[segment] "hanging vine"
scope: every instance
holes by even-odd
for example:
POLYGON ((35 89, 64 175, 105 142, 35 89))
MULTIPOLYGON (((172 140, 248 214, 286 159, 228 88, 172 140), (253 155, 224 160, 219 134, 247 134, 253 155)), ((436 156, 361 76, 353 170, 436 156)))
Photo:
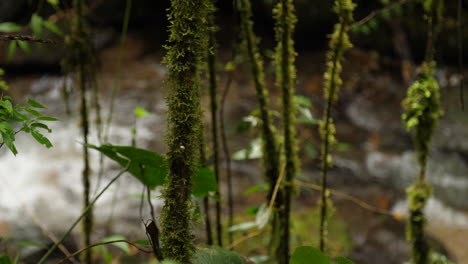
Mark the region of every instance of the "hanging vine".
POLYGON ((163 253, 165 258, 176 260, 183 263, 191 263, 195 248, 191 226, 192 218, 191 207, 192 209, 191 195, 192 178, 195 174, 199 161, 198 157, 199 151, 199 131, 201 127, 201 114, 199 88, 199 73, 198 69, 208 44, 206 38, 210 25, 206 18, 210 16, 213 9, 212 2, 208 0, 172 0, 168 16, 170 22, 167 52, 164 60, 169 70, 168 74, 167 85, 169 89, 167 98, 168 110, 168 133, 166 141, 168 146, 167 158, 169 166, 169 181, 163 193, 165 202, 161 215, 163 253))
POLYGON ((289 261, 290 250, 289 246, 290 240, 290 223, 291 201, 293 190, 293 185, 294 179, 298 171, 299 161, 297 150, 297 146, 295 124, 295 117, 296 111, 293 98, 295 93, 294 87, 296 79, 296 71, 294 63, 296 54, 294 47, 293 35, 295 26, 297 19, 294 13, 294 0, 280 0, 274 10, 276 22, 276 36, 277 42, 275 62, 276 64, 277 86, 279 86, 282 92, 282 112, 284 135, 285 173, 285 180, 282 185, 282 204, 278 204, 277 209, 278 211, 279 231, 275 238, 279 241, 275 246, 275 253, 276 261, 281 264, 287 264, 289 261))
POLYGON ((424 230, 426 219, 423 210, 428 199, 432 193, 432 189, 430 185, 426 180, 426 169, 430 146, 430 141, 438 121, 438 119, 441 115, 439 86, 433 75, 435 64, 434 57, 435 51, 434 47, 443 13, 443 0, 425 0, 424 7, 428 24, 428 39, 427 44, 426 57, 416 81, 408 88, 407 97, 403 100, 402 105, 405 111, 402 116, 403 123, 407 130, 413 132, 413 143, 417 154, 417 158, 420 168, 420 173, 417 181, 407 189, 409 216, 407 223, 407 239, 411 244, 411 262, 414 264, 425 264, 430 263, 430 249, 425 237, 424 230))
POLYGON ((335 127, 331 115, 331 110, 332 104, 338 100, 338 90, 342 84, 342 80, 340 76, 342 71, 342 67, 341 63, 343 59, 344 52, 353 46, 349 39, 348 33, 353 22, 353 11, 356 5, 350 0, 336 0, 333 10, 339 16, 339 23, 335 24, 334 32, 330 35, 329 50, 327 54, 327 61, 326 65, 327 69, 324 75, 325 82, 324 93, 324 98, 327 102, 324 114, 323 119, 320 123, 320 134, 322 139, 321 152, 321 183, 322 189, 320 207, 320 221, 319 240, 320 248, 323 252, 325 249, 327 224, 327 220, 331 214, 332 206, 328 198, 329 194, 327 187, 327 179, 328 169, 332 164, 332 160, 330 151, 337 142, 335 135, 335 127))
MULTIPOLYGON (((265 80, 263 62, 258 49, 258 41, 253 30, 252 9, 250 0, 240 0, 237 2, 240 18, 240 27, 243 40, 242 45, 246 52, 250 63, 252 77, 253 79, 260 111, 261 122, 262 152, 263 154, 262 159, 265 177, 269 188, 266 199, 268 205, 273 197, 274 189, 279 177, 280 150, 274 132, 271 115, 268 106, 269 102, 267 89, 265 87, 265 80)), ((278 244, 279 225, 278 208, 282 203, 283 194, 281 189, 277 193, 272 214, 272 235, 271 244, 274 248, 270 252, 272 258, 275 258, 274 253, 274 249, 278 244)))
MULTIPOLYGON (((62 60, 62 67, 65 72, 74 72, 77 76, 77 83, 79 87, 80 95, 80 104, 81 108, 80 112, 83 141, 83 160, 84 166, 82 174, 83 190, 83 195, 84 209, 90 205, 90 170, 88 149, 87 146, 90 127, 89 116, 89 107, 87 97, 88 88, 95 85, 95 67, 96 63, 94 50, 90 38, 89 29, 84 21, 83 16, 84 5, 83 1, 73 0, 73 15, 70 26, 71 27, 70 34, 65 37, 65 42, 68 56, 62 60)), ((85 214, 83 222, 84 246, 91 246, 91 234, 93 227, 93 213, 92 208, 85 214)), ((91 253, 87 251, 84 255, 84 263, 91 263, 91 253)))

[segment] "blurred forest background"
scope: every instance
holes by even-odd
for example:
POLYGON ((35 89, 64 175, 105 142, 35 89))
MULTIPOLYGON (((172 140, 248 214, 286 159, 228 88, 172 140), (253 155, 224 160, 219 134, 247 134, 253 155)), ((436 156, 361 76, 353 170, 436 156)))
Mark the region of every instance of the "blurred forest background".
MULTIPOLYGON (((418 170, 410 134, 406 132, 401 121, 401 103, 425 56, 427 29, 420 1, 402 0, 356 0, 355 20, 364 24, 354 26, 350 34, 354 47, 346 53, 343 65, 343 86, 332 113, 339 143, 334 155, 334 166, 330 171, 329 182, 336 211, 330 225, 330 254, 347 256, 359 264, 400 264, 409 259, 410 249, 405 239, 405 220, 406 214, 405 189, 417 178, 418 170)), ((0 149, 0 249, 15 251, 20 241, 32 241, 44 245, 51 244, 38 222, 54 233, 64 232, 81 210, 81 139, 79 127, 79 101, 70 76, 62 73, 60 61, 66 54, 66 48, 60 41, 55 44, 30 44, 27 51, 18 47, 12 55, 9 41, 0 41, 0 65, 11 88, 3 93, 18 102, 32 98, 48 107, 46 113, 62 120, 50 126, 54 131, 48 136, 55 147, 47 150, 26 137, 17 139, 19 154, 15 157, 4 148, 0 149)), ((162 61, 168 36, 167 10, 171 1, 133 0, 129 25, 122 54, 119 47, 126 0, 96 0, 90 2, 86 14, 92 33, 92 40, 98 59, 97 79, 102 113, 107 114, 113 87, 117 78, 119 87, 109 140, 112 144, 131 145, 133 140, 137 146, 165 154, 166 90, 164 80, 167 70, 162 61), (118 59, 121 53, 122 59, 120 71, 118 59)), ((457 27, 458 1, 446 1, 442 30, 435 46, 437 66, 434 74, 440 85, 443 115, 434 134, 427 174, 435 193, 426 207, 428 218, 428 234, 431 245, 456 263, 468 264, 466 240, 468 233, 468 112, 462 108, 462 81, 468 70, 462 63, 468 59, 468 32, 468 1, 462 1, 462 51, 457 27)), ((333 0, 295 0, 298 25, 294 35, 297 54, 297 92, 301 99, 297 137, 299 141, 302 171, 293 206, 293 245, 318 245, 318 193, 320 138, 317 125, 326 105, 322 97, 328 37, 338 19, 332 11, 333 0)), ((225 103, 224 122, 231 156, 234 186, 235 224, 252 220, 263 201, 261 170, 258 160, 258 117, 251 113, 258 107, 245 53, 240 48, 239 15, 233 2, 218 0, 216 17, 218 50, 217 66, 220 92, 229 87, 225 103)), ((96 205, 95 241, 117 234, 130 239, 146 239, 140 207, 141 187, 134 179, 123 179, 121 183, 111 189, 96 205)), ((265 59, 265 70, 272 108, 280 110, 280 92, 274 85, 274 67, 271 63, 275 48, 273 0, 252 0, 255 30, 260 39, 260 53, 265 59)), ((11 22, 24 26, 23 34, 33 33, 28 26, 32 14, 37 14, 64 29, 68 11, 58 11, 43 1, 27 0, 0 0, 0 23, 11 22)), ((251 257, 265 256, 265 238, 261 235, 239 242, 235 249, 243 255, 251 257)), ((135 249, 124 253, 112 247, 112 255, 121 255, 120 263, 146 263, 135 249)), ((35 263, 45 250, 26 244, 21 250, 25 263, 35 263)), ((206 125, 210 127, 208 89, 203 74, 202 101, 206 125)), ((98 154, 91 152, 92 190, 97 189, 99 160, 98 154)), ((226 156, 221 155, 221 193, 225 193, 226 156)), ((80 248, 78 232, 64 243, 73 251, 80 248)), ((206 133, 208 164, 212 163, 212 146, 206 133)), ((204 234, 202 223, 196 223, 197 241, 201 241, 204 234)), ((157 212, 163 205, 158 193, 153 198, 157 212)), ((235 242, 247 234, 247 230, 234 231, 235 242)), ((57 39, 54 33, 44 29, 42 38, 57 39)), ((117 172, 116 166, 106 161, 105 171, 117 172)), ((90 143, 97 144, 97 132, 91 129, 90 143)), ((59 1, 63 10, 71 7, 71 1, 59 1)), ((228 214, 223 200, 223 218, 228 214)), ((97 118, 92 112, 91 123, 97 118)))

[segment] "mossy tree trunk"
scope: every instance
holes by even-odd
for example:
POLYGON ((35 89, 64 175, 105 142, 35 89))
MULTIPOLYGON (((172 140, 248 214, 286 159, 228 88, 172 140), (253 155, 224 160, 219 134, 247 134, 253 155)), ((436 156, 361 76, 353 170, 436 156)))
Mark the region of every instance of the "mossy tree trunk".
MULTIPOLYGON (((257 39, 253 29, 252 8, 250 0, 238 0, 238 8, 240 15, 241 32, 243 39, 243 46, 246 51, 250 65, 260 111, 261 123, 262 151, 263 155, 262 159, 265 177, 269 186, 269 190, 266 199, 268 204, 272 197, 275 186, 279 176, 279 161, 280 153, 275 135, 270 112, 268 108, 269 101, 268 96, 268 92, 265 86, 265 81, 263 61, 259 52, 257 39)), ((272 244, 274 248, 278 241, 277 235, 279 230, 278 227, 279 222, 277 209, 282 203, 283 196, 281 188, 278 192, 274 205, 272 225, 272 244)), ((275 258, 274 253, 271 257, 275 258)))
POLYGON ((320 133, 322 141, 321 150, 321 189, 319 238, 319 244, 320 250, 325 251, 326 245, 327 221, 330 215, 330 211, 332 207, 331 203, 328 198, 327 179, 328 169, 332 164, 330 151, 337 141, 335 137, 335 127, 331 115, 331 110, 333 102, 337 101, 338 97, 338 91, 342 83, 341 77, 342 67, 341 63, 343 59, 344 52, 352 46, 348 34, 353 18, 352 13, 355 7, 352 0, 336 0, 334 6, 334 12, 339 16, 339 23, 336 24, 333 32, 330 37, 329 48, 327 55, 326 71, 324 75, 325 82, 324 93, 324 98, 327 103, 320 126, 320 133))
POLYGON ((294 47, 293 35, 295 24, 297 20, 294 11, 294 0, 280 0, 274 11, 276 20, 276 37, 278 42, 276 50, 276 66, 277 84, 280 88, 282 92, 282 110, 284 141, 285 169, 285 180, 282 184, 282 204, 278 204, 278 209, 279 231, 277 235, 278 242, 275 246, 275 257, 278 264, 285 264, 289 263, 290 247, 290 223, 291 201, 293 190, 294 179, 298 171, 299 161, 297 150, 297 146, 295 124, 295 117, 296 111, 294 101, 296 75, 296 71, 294 63, 296 54, 294 47))
POLYGON ((195 248, 194 243, 194 237, 191 230, 192 214, 191 189, 193 177, 198 166, 199 134, 201 127, 201 116, 199 86, 199 73, 198 69, 207 47, 206 38, 209 25, 206 18, 210 16, 213 8, 210 0, 172 0, 168 16, 170 23, 169 29, 170 33, 165 60, 169 70, 167 84, 169 89, 167 98, 168 112, 167 158, 169 165, 169 182, 164 191, 165 204, 162 210, 162 239, 165 258, 179 261, 185 264, 191 263, 195 248))

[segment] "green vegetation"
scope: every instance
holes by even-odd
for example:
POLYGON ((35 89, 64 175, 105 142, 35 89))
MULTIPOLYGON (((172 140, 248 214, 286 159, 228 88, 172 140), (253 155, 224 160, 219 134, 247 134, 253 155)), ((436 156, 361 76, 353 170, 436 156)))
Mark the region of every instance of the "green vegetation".
MULTIPOLYGON (((377 30, 381 21, 390 21, 392 14, 401 14, 405 0, 394 2, 382 0, 381 7, 359 21, 354 22, 354 12, 357 6, 352 0, 334 0, 332 10, 338 19, 329 38, 324 67, 321 104, 312 105, 313 99, 295 93, 298 81, 297 77, 295 40, 301 1, 287 0, 265 1, 262 5, 270 7, 275 35, 275 51, 269 50, 261 45, 254 22, 258 4, 250 0, 236 0, 234 9, 242 50, 226 64, 225 71, 230 74, 224 92, 220 93, 222 74, 217 64, 224 59, 218 49, 217 32, 224 34, 216 18, 215 0, 171 0, 167 11, 168 35, 163 62, 168 70, 165 79, 167 111, 166 155, 137 147, 137 119, 150 115, 143 107, 134 108, 132 115, 131 146, 110 144, 109 136, 115 101, 123 71, 124 50, 134 1, 126 0, 115 75, 106 122, 102 123, 100 95, 97 84, 98 55, 92 40, 92 26, 87 17, 96 7, 79 0, 70 1, 71 6, 55 0, 38 1, 25 25, 8 22, 0 22, 0 40, 9 42, 5 58, 14 59, 17 48, 27 55, 32 54, 31 43, 42 45, 62 45, 66 54, 61 61, 62 73, 73 75, 78 94, 83 166, 83 209, 65 232, 48 248, 29 242, 20 243, 19 248, 26 246, 42 247, 45 252, 36 263, 48 263, 52 255, 81 222, 83 243, 77 252, 62 251, 66 255, 57 263, 65 263, 79 257, 83 263, 126 263, 124 257, 141 252, 152 254, 144 258, 145 263, 186 264, 241 264, 250 262, 269 264, 353 264, 352 260, 340 256, 352 254, 353 246, 346 220, 333 215, 334 208, 330 195, 337 195, 381 216, 392 216, 386 196, 378 207, 329 187, 329 176, 333 163, 332 154, 350 147, 344 143, 339 143, 333 112, 346 78, 342 78, 347 52, 352 46, 350 32, 367 35, 377 30), (124 173, 134 177, 144 189, 141 199, 140 213, 147 239, 131 241, 121 235, 113 234, 93 242, 94 224, 93 206, 124 173), (247 147, 229 155, 229 150, 221 157, 219 135, 226 139, 223 110, 233 75, 245 57, 259 108, 244 117, 237 132, 255 135, 247 147), (248 187, 244 195, 262 192, 260 205, 248 208, 245 214, 234 212, 233 187, 230 177, 222 177, 223 157, 229 170, 230 160, 260 160, 265 183, 248 187), (102 188, 97 184, 95 197, 91 195, 91 154, 93 150, 100 155, 99 178, 103 175, 103 158, 107 158, 121 170, 102 188), (293 210, 297 185, 320 191, 318 203, 307 196, 297 210, 293 210), (205 140, 206 128, 203 124, 202 97, 205 83, 208 88, 211 128, 209 141, 205 140), (301 157, 303 153, 311 159, 303 162, 321 174, 310 176, 321 185, 306 182, 301 172, 301 157), (223 221, 224 178, 228 178, 227 195, 229 216, 223 221), (152 204, 152 197, 160 198, 165 202, 158 216, 152 204), (143 201, 148 202, 151 219, 144 221, 142 215, 143 201), (63 20, 59 26, 42 14, 52 12, 63 20), (96 129, 97 144, 90 144, 91 128, 96 129), (215 222, 211 217, 211 203, 215 204, 215 222), (319 122, 311 112, 324 114, 319 122), (158 188, 162 192, 160 197, 150 193, 158 188), (205 225, 205 238, 197 229, 205 225), (201 73, 206 70, 206 80, 201 73), (199 203, 203 203, 203 215, 199 203)), ((404 127, 411 133, 420 171, 419 176, 407 190, 409 214, 407 219, 406 236, 411 248, 410 264, 432 264, 451 263, 446 257, 431 249, 425 230, 427 222, 424 209, 434 190, 426 177, 432 137, 442 114, 441 96, 436 78, 436 41, 444 23, 444 0, 414 1, 423 7, 428 30, 425 58, 401 105, 404 111, 402 118, 404 127)), ((30 134, 37 142, 48 148, 54 147, 45 134, 52 132, 46 122, 60 120, 40 113, 47 107, 32 99, 17 104, 8 94, 9 86, 4 71, 0 68, 0 150, 5 146, 14 155, 19 154, 16 145, 17 133, 30 134)), ((10 254, 0 251, 0 264, 22 263, 19 254, 10 254)), ((315 83, 306 85, 315 94, 315 83)), ((245 199, 252 206, 251 195, 245 199)), ((72 99, 67 91, 64 98, 72 99)), ((357 80, 360 73, 353 72, 357 80)))

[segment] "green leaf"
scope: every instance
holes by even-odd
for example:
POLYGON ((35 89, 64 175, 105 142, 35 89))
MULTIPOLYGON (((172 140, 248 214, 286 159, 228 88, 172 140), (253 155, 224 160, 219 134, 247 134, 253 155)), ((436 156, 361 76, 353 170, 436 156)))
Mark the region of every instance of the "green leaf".
POLYGON ((18 45, 26 54, 30 55, 31 53, 31 52, 28 42, 24 41, 17 41, 18 45))
POLYGON ((329 258, 325 255, 318 249, 313 247, 307 246, 301 246, 297 248, 296 248, 292 256, 291 257, 289 264, 308 264, 312 263, 317 264, 330 264, 330 262, 329 258))
POLYGON ((10 131, 2 132, 0 133, 2 137, 2 139, 5 144, 15 156, 16 154, 17 156, 18 152, 14 144, 15 138, 15 134, 13 130, 8 130, 10 131))
POLYGON ((37 117, 43 116, 39 113, 39 112, 33 109, 27 107, 23 107, 24 110, 29 113, 37 117))
POLYGON ((0 264, 13 264, 13 263, 10 258, 10 257, 6 255, 0 254, 0 264))
POLYGON ((55 7, 57 7, 59 3, 59 0, 47 0, 47 2, 51 5, 55 7))
POLYGON ((40 128, 44 129, 50 133, 53 131, 46 125, 42 123, 32 123, 30 127, 33 128, 40 128))
POLYGON ((111 263, 113 258, 112 254, 109 251, 105 245, 101 245, 94 248, 95 252, 102 254, 103 260, 104 258, 105 263, 111 263))
POLYGON ((132 242, 135 244, 143 247, 152 247, 152 245, 150 241, 151 240, 137 240, 132 242))
POLYGON ((19 25, 15 23, 9 22, 3 22, 5 23, 0 23, 0 32, 8 33, 17 32, 22 30, 22 27, 19 25))
POLYGON ((237 253, 217 246, 212 246, 208 248, 199 249, 196 251, 195 258, 193 262, 195 264, 244 264, 245 262, 243 258, 237 253))
POLYGON ((37 37, 40 37, 42 33, 42 25, 43 21, 42 17, 41 17, 35 13, 31 16, 31 19, 30 24, 32 29, 34 33, 37 37))
POLYGON ((40 108, 45 109, 46 107, 36 101, 32 99, 30 99, 26 102, 30 105, 35 108, 40 108))
POLYGON ((43 26, 49 30, 57 35, 62 36, 64 35, 63 31, 56 25, 46 20, 43 21, 43 26))
POLYGON ((129 164, 128 172, 139 180, 151 189, 153 189, 164 184, 168 173, 168 166, 165 157, 157 153, 146 150, 128 146, 118 146, 105 144, 100 146, 88 145, 86 146, 97 150, 118 163, 123 167, 125 167, 129 164))
POLYGON ((7 100, 3 101, 4 100, 0 100, 0 106, 5 108, 6 109, 8 113, 12 113, 13 111, 13 106, 11 102, 7 100))
POLYGON ((52 117, 44 116, 42 116, 36 119, 39 121, 60 121, 59 119, 52 117))
POLYGON ((45 248, 45 246, 41 244, 36 242, 27 241, 23 241, 19 243, 19 246, 24 247, 30 247, 45 248))
POLYGON ((259 210, 259 207, 255 206, 251 206, 253 207, 250 207, 245 211, 246 215, 256 215, 259 210))
POLYGON ((354 262, 346 258, 342 257, 337 257, 336 259, 336 263, 339 264, 354 264, 354 262))
POLYGON ((135 116, 139 118, 143 118, 147 117, 152 114, 148 112, 143 108, 141 107, 136 107, 134 110, 134 112, 135 116))
MULTIPOLYGON (((111 245, 115 246, 121 249, 126 253, 128 254, 130 251, 129 246, 127 243, 123 242, 116 242, 111 244, 111 245)), ((118 240, 125 240, 127 239, 123 236, 119 235, 112 235, 114 236, 109 236, 102 239, 101 241, 104 242, 108 242, 118 240)))
POLYGON ((218 185, 216 181, 216 178, 212 169, 210 168, 202 168, 197 171, 197 173, 193 179, 193 195, 196 197, 201 198, 205 197, 209 195, 209 192, 214 192, 218 190, 218 185))
POLYGON ((0 123, 0 132, 5 132, 3 133, 12 132, 14 135, 13 128, 13 127, 9 122, 3 121, 1 122, 0 123))
POLYGON ((17 45, 17 41, 11 41, 8 47, 8 52, 7 59, 10 60, 13 56, 16 50, 17 45))
POLYGON ((257 227, 257 223, 254 221, 248 221, 250 222, 245 222, 235 225, 232 226, 228 228, 228 232, 244 231, 249 230, 253 228, 257 227))
POLYGON ((181 264, 181 263, 175 260, 171 260, 168 259, 164 260, 160 263, 163 264, 181 264))
POLYGON ((53 147, 52 143, 46 137, 36 130, 32 129, 31 130, 31 134, 36 140, 36 141, 45 146, 48 148, 49 148, 53 147))
POLYGON ((243 194, 245 195, 249 195, 250 194, 261 190, 264 191, 268 189, 268 186, 265 184, 258 184, 260 185, 256 185, 251 187, 245 191, 244 192, 243 194))
POLYGON ((300 95, 296 95, 293 97, 293 101, 296 105, 307 108, 311 108, 312 106, 312 102, 310 98, 300 95))

